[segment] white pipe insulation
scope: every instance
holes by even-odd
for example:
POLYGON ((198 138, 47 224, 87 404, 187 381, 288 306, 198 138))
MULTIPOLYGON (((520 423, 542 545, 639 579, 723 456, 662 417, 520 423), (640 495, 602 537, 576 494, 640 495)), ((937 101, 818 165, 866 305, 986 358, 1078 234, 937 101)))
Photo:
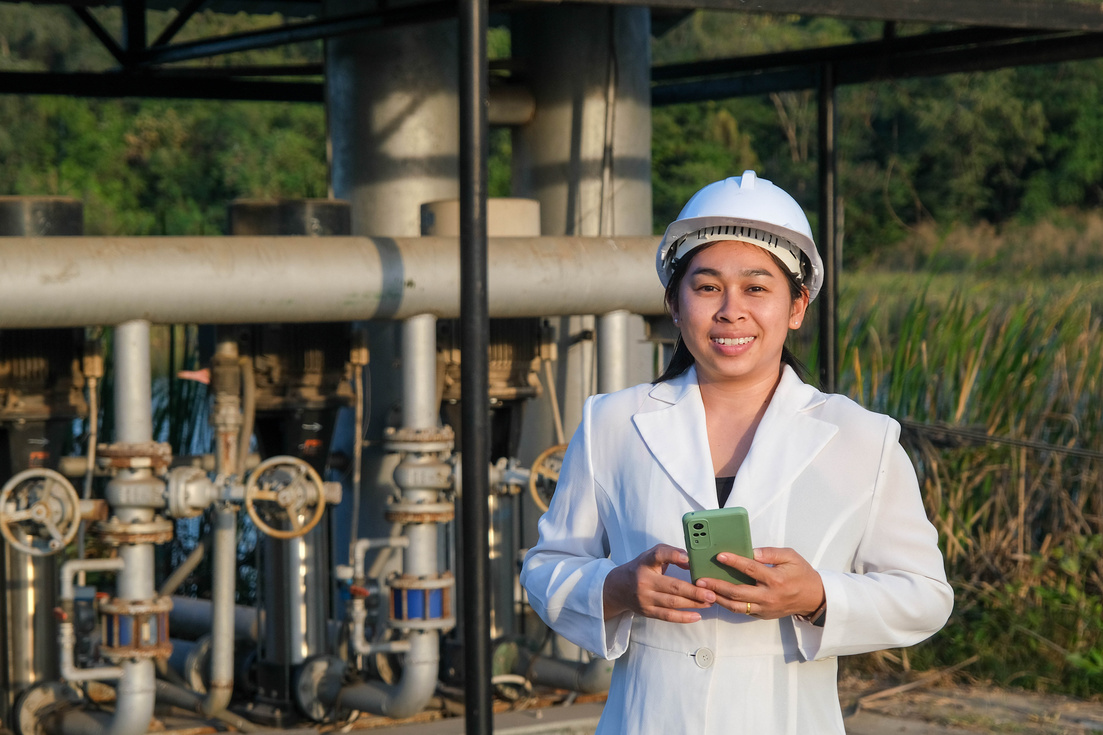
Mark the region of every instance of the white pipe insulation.
MULTIPOLYGON (((252 323, 404 319, 424 313, 447 319, 459 317, 459 238, 445 237, 372 238, 362 237, 75 237, 29 238, 0 238, 0 328, 30 328, 118 324, 135 318, 155 323, 252 323)), ((489 239, 489 308, 491 317, 531 317, 578 314, 604 314, 618 310, 647 315, 663 313, 662 290, 654 271, 656 237, 530 237, 489 239)))

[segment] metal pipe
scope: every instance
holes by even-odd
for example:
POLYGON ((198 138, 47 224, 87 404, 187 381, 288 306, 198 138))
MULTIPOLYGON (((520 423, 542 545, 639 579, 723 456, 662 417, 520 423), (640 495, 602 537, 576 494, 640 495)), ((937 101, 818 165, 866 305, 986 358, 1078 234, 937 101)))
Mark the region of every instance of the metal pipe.
POLYGON ((404 657, 402 679, 398 685, 390 685, 379 682, 358 683, 342 689, 338 695, 337 704, 341 707, 377 713, 396 719, 412 716, 420 711, 434 693, 437 683, 439 663, 438 643, 439 635, 434 631, 415 631, 410 634, 410 648, 404 657))
POLYGON ((203 713, 209 715, 224 710, 230 702, 234 678, 235 589, 236 569, 236 511, 233 506, 225 504, 215 508, 212 533, 214 537, 212 552, 213 569, 212 600, 212 636, 210 682, 208 693, 202 704, 203 713))
POLYGON ((439 402, 437 397, 436 334, 436 317, 430 314, 423 314, 403 320, 401 331, 402 357, 402 427, 414 429, 431 429, 439 426, 439 402))
MULTIPOLYGON (((489 492, 489 335, 487 211, 488 179, 488 128, 486 104, 488 93, 487 33, 488 0, 473 0, 460 4, 460 159, 461 343, 463 362, 461 367, 463 483, 462 531, 464 540, 462 560, 464 575, 463 599, 465 662, 465 732, 470 735, 492 732, 491 655, 490 637, 489 492)), ((421 529, 413 527, 406 530, 411 536, 411 551, 415 540, 411 534, 421 529)))
MULTIPOLYGON (((210 633, 213 614, 211 601, 175 596, 173 600, 173 607, 169 614, 170 626, 173 637, 194 640, 210 633)), ((258 612, 255 608, 243 606, 234 606, 234 639, 255 643, 259 640, 258 612)))
POLYGON ((607 691, 611 681, 614 664, 612 661, 594 657, 588 662, 575 662, 544 656, 532 655, 522 650, 517 670, 535 685, 543 686, 583 693, 594 693, 607 691))
MULTIPOLYGON (((119 322, 114 335, 114 397, 116 441, 123 443, 142 443, 152 441, 152 407, 150 381, 150 322, 142 319, 119 322)), ((123 299, 127 298, 125 291, 117 295, 123 299)), ((137 315, 133 312, 126 318, 132 318, 137 315)), ((72 238, 59 238, 66 241, 72 238)))
MULTIPOLYGON (((459 245, 456 238, 270 237, 148 238, 11 238, 0 239, 0 328, 113 324, 137 317, 160 323, 242 323, 403 319, 424 313, 453 319, 460 315, 459 245)), ((545 237, 539 238, 495 238, 488 240, 486 295, 491 318, 610 312, 621 308, 637 314, 662 315, 662 290, 654 274, 655 237, 545 237)))
POLYGON ((597 325, 598 357, 598 384, 597 389, 599 393, 610 393, 629 387, 627 354, 628 348, 628 311, 619 310, 599 316, 597 325))

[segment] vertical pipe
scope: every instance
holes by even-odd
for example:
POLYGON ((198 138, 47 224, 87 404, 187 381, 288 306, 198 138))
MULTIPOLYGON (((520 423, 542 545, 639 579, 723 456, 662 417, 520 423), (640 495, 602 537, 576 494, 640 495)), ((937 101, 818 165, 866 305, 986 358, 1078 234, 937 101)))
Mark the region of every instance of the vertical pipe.
MULTIPOLYGON (((142 319, 117 325, 114 336, 116 439, 119 443, 144 444, 152 441, 152 411, 150 355, 150 324, 142 319)), ((109 735, 136 735, 147 731, 152 717, 155 701, 155 664, 151 659, 123 661, 121 665, 123 673, 118 681, 115 713, 105 732, 109 735)), ((154 584, 155 566, 154 546, 148 543, 119 545, 118 554, 124 563, 116 579, 116 593, 119 600, 138 602, 153 600, 157 595, 154 584)), ((147 506, 112 506, 112 512, 123 523, 143 523, 153 520, 154 510, 147 506)), ((149 469, 120 470, 120 477, 149 478, 149 469)))
POLYGON ((489 393, 487 267, 487 159, 488 129, 487 0, 471 0, 460 4, 460 198, 461 238, 461 338, 463 361, 461 376, 462 405, 462 435, 464 503, 462 528, 465 541, 462 561, 466 572, 463 603, 465 659, 465 730, 468 735, 489 734, 492 730, 490 675, 491 671, 489 562, 488 555, 489 506, 489 393))
POLYGON ((837 216, 835 76, 834 64, 828 63, 821 67, 818 114, 819 159, 818 163, 819 179, 819 247, 824 263, 824 280, 819 301, 819 325, 820 329, 819 354, 820 376, 823 389, 835 393, 837 370, 837 310, 838 306, 837 273, 837 216))
POLYGON ((203 712, 207 714, 217 713, 225 709, 231 699, 234 675, 235 593, 236 567, 236 510, 229 504, 216 507, 213 520, 212 571, 212 597, 210 687, 202 705, 203 712))
POLYGON ((610 393, 629 387, 628 371, 628 312, 621 310, 602 315, 598 319, 597 337, 598 343, 598 393, 610 393))
POLYGON ((406 428, 424 429, 437 427, 439 423, 439 404, 437 398, 436 369, 436 317, 429 313, 409 318, 402 323, 402 377, 403 387, 402 426, 406 428))
POLYGON ((150 382, 150 323, 143 320, 134 320, 117 325, 114 336, 115 343, 114 350, 115 360, 114 399, 116 430, 116 441, 122 443, 144 443, 152 440, 152 412, 150 382))

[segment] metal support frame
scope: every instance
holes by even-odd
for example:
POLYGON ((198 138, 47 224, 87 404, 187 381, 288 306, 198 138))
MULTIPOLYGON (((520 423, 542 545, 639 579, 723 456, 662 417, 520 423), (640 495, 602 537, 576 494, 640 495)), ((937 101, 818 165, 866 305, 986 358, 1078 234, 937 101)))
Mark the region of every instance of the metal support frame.
POLYGON ((818 121, 819 223, 818 243, 825 270, 823 285, 820 292, 819 315, 820 338, 819 343, 819 369, 822 388, 829 393, 835 393, 838 364, 837 348, 838 272, 839 250, 837 244, 836 114, 834 68, 833 64, 824 64, 821 70, 818 106, 818 121))
POLYGON ((464 492, 462 530, 465 540, 462 561, 465 577, 463 598, 465 662, 465 730, 468 735, 490 734, 492 726, 490 619, 489 518, 489 369, 488 242, 487 238, 488 136, 487 103, 489 93, 487 51, 488 0, 472 0, 460 4, 460 197, 461 303, 461 342, 464 358, 461 370, 463 481, 464 492))

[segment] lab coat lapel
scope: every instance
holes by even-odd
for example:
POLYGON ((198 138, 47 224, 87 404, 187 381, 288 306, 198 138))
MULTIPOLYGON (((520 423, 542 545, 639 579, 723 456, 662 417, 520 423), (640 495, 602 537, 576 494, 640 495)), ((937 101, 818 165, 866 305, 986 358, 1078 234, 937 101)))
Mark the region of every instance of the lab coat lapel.
POLYGON ((695 369, 691 367, 683 374, 669 381, 656 384, 649 393, 650 401, 633 416, 633 422, 652 455, 677 487, 701 509, 717 507, 714 475, 708 441, 703 404, 697 382, 695 369))
POLYGON ((792 369, 786 366, 773 397, 758 427, 747 457, 737 475, 727 506, 743 505, 747 507, 752 521, 772 506, 789 497, 794 482, 838 431, 838 426, 812 417, 808 411, 826 401, 826 396, 800 380, 792 369))

